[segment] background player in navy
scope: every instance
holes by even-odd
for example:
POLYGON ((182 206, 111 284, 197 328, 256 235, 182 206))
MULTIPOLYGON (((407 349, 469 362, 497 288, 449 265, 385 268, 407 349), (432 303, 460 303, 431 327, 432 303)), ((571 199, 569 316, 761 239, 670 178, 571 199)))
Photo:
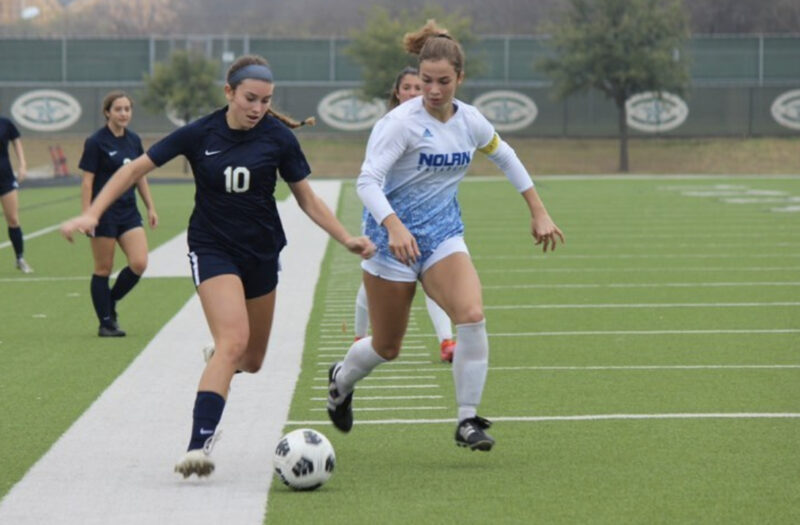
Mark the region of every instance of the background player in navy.
POLYGON ((274 87, 272 74, 263 57, 245 56, 236 60, 228 70, 225 91, 228 105, 175 131, 154 145, 144 154, 118 171, 84 214, 63 224, 61 233, 70 240, 74 232, 92 230, 102 212, 133 183, 156 167, 181 154, 190 162, 196 183, 195 204, 189 223, 188 239, 193 277, 214 342, 215 350, 201 377, 193 413, 194 421, 188 450, 174 468, 185 477, 193 473, 203 477, 213 471, 215 465, 209 456, 232 377, 236 371, 256 373, 264 361, 274 311, 280 252, 287 243, 273 195, 278 173, 287 182, 300 208, 317 224, 350 251, 368 259, 374 251, 374 245, 365 237, 352 237, 306 181, 310 170, 296 137, 270 108, 274 87))
MULTIPOLYGON (((116 304, 137 284, 147 265, 148 247, 141 216, 137 208, 135 194, 132 186, 116 200, 103 214, 90 236, 94 267, 90 288, 93 305, 99 321, 98 335, 102 337, 117 337, 126 335, 117 322, 116 304), (120 245, 127 258, 128 265, 120 271, 113 288, 109 288, 109 276, 112 272, 116 243, 120 245)), ((132 115, 133 100, 124 91, 114 90, 104 97, 102 108, 107 124, 86 139, 79 167, 83 172, 82 189, 82 211, 86 212, 93 201, 114 173, 123 165, 138 157, 144 152, 139 136, 128 128, 132 115)), ((146 178, 143 177, 135 183, 148 211, 148 222, 151 228, 157 227, 158 218, 146 178)))
POLYGON ((23 256, 24 248, 23 234, 19 223, 18 208, 18 192, 19 182, 23 181, 27 175, 27 168, 21 139, 19 131, 10 119, 0 116, 0 202, 8 228, 8 232, 16 257, 16 267, 24 273, 33 273, 32 268, 28 265, 23 256), (10 161, 8 150, 9 143, 13 144, 18 162, 17 178, 15 176, 10 161))
POLYGON ((493 447, 494 439, 485 432, 491 422, 477 415, 487 374, 489 350, 480 281, 463 239, 464 228, 456 193, 476 151, 484 152, 502 171, 522 196, 529 209, 531 234, 546 252, 564 237, 545 209, 529 175, 512 148, 498 136, 491 124, 475 107, 455 99, 455 91, 464 78, 464 54, 460 45, 432 20, 416 32, 405 35, 405 50, 418 56, 423 95, 409 100, 384 116, 373 128, 357 184, 357 191, 369 214, 364 230, 378 247, 374 258, 362 262, 363 278, 368 298, 373 335, 353 343, 343 360, 329 367, 328 415, 336 427, 347 433, 353 426, 352 401, 355 384, 378 366, 399 356, 418 279, 427 294, 443 307, 456 326, 457 337, 452 369, 458 408, 455 441, 458 446, 487 451, 493 447))
MULTIPOLYGON (((445 311, 434 301, 425 294, 426 306, 440 345, 440 358, 442 362, 452 362, 455 345, 450 320, 445 311)), ((422 83, 417 68, 407 67, 397 73, 387 105, 389 112, 406 101, 422 94, 422 83)), ((369 327, 368 301, 365 288, 362 282, 357 293, 354 320, 354 333, 356 341, 367 336, 369 327)), ((368 219, 365 210, 364 220, 368 219)))

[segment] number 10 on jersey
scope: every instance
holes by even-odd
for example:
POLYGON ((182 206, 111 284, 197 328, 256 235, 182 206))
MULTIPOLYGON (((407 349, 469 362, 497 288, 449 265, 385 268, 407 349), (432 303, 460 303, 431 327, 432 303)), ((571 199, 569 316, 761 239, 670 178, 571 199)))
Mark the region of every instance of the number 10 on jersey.
POLYGON ((245 167, 233 167, 229 166, 224 170, 225 178, 225 184, 226 192, 231 193, 241 193, 245 192, 249 189, 250 179, 250 171, 245 167))

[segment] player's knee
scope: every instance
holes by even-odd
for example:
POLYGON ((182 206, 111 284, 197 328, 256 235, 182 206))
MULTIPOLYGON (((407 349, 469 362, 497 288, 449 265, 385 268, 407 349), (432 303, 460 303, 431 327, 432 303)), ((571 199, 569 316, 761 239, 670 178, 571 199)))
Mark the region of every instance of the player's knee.
POLYGON ((373 347, 376 353, 388 361, 394 360, 399 354, 401 346, 401 341, 392 341, 378 342, 377 345, 373 336, 373 347))
POLYGON ((144 271, 146 270, 148 261, 146 256, 142 257, 136 257, 132 258, 129 262, 129 266, 132 272, 139 276, 143 275, 144 271))
POLYGON ((468 324, 480 322, 484 320, 484 312, 482 306, 478 304, 472 305, 458 312, 453 320, 455 324, 468 324))

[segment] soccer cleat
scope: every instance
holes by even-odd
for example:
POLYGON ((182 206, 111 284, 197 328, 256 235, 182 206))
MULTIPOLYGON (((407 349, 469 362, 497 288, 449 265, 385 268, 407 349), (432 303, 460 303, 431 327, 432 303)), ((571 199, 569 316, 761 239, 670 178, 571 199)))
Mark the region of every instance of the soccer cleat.
POLYGON ((118 330, 120 329, 118 322, 118 318, 116 310, 116 301, 112 300, 111 302, 110 315, 110 320, 112 325, 118 330))
POLYGON ((455 433, 455 440, 457 445, 461 447, 466 447, 472 450, 490 451, 495 442, 493 438, 484 431, 491 426, 491 422, 483 417, 475 416, 475 417, 466 419, 460 422, 455 433))
POLYGON ((120 329, 119 326, 115 324, 100 324, 98 331, 98 337, 122 337, 126 336, 126 332, 120 329))
POLYGON ((345 396, 341 395, 335 382, 335 378, 342 366, 342 362, 335 362, 329 369, 329 380, 327 408, 329 417, 336 428, 345 433, 350 431, 353 424, 352 403, 353 391, 345 396))
POLYGON ((28 274, 33 273, 34 269, 33 271, 32 267, 21 257, 16 260, 16 268, 20 270, 25 274, 28 274))
POLYGON ((214 463, 210 456, 211 451, 216 441, 218 441, 221 435, 221 429, 218 428, 206 441, 202 449, 195 449, 187 451, 174 467, 174 471, 181 474, 185 480, 193 473, 200 477, 208 476, 214 471, 215 467, 214 463))
POLYGON ((440 358, 442 362, 452 363, 455 348, 456 344, 452 339, 444 339, 440 345, 440 358))

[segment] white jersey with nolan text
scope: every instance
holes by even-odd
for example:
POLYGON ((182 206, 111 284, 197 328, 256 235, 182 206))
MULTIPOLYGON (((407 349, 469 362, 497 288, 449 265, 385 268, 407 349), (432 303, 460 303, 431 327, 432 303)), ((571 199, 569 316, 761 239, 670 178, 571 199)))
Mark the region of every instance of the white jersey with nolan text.
POLYGON ((477 149, 485 150, 496 141, 495 129, 475 107, 454 99, 455 114, 445 123, 432 117, 423 106, 423 97, 416 97, 390 111, 375 125, 368 141, 366 155, 357 184, 359 194, 369 213, 365 225, 365 232, 373 241, 381 253, 389 256, 387 232, 380 224, 390 213, 395 213, 416 239, 424 260, 443 240, 464 234, 457 198, 458 184, 463 178, 477 149))

